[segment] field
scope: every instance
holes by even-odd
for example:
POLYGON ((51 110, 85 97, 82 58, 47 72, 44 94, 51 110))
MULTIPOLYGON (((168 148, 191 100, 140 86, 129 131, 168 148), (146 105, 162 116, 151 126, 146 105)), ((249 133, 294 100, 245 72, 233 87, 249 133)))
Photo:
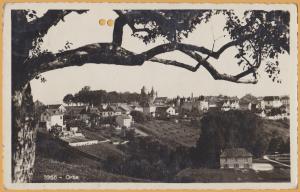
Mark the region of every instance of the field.
POLYGON ((172 147, 179 146, 191 147, 196 145, 196 143, 200 135, 200 127, 193 126, 188 122, 182 122, 176 123, 172 121, 157 120, 153 120, 142 124, 138 123, 135 124, 135 128, 136 127, 141 130, 148 134, 153 136, 160 140, 162 142, 167 144, 172 147))
POLYGON ((95 157, 100 160, 104 161, 108 158, 110 157, 123 158, 126 156, 123 152, 118 149, 113 145, 108 143, 103 143, 99 144, 91 145, 83 146, 74 147, 78 150, 88 154, 95 157))

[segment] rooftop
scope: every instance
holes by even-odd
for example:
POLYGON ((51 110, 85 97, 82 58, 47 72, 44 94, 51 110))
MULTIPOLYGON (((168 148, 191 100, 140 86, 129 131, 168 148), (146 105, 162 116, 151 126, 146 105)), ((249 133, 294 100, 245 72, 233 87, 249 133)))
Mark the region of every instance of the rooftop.
POLYGON ((265 101, 270 101, 279 100, 279 96, 266 96, 262 99, 265 101))
POLYGON ((252 154, 245 149, 243 148, 226 148, 228 149, 224 149, 220 156, 221 157, 232 157, 230 158, 235 157, 252 157, 252 154))
POLYGON ((46 108, 45 113, 47 113, 51 115, 62 115, 63 113, 57 109, 47 109, 46 108))

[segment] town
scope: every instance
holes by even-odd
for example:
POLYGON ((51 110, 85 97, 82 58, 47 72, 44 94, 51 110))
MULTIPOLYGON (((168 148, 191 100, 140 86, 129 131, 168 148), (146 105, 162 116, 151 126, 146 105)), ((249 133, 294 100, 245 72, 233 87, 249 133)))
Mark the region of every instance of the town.
MULTIPOLYGON (((281 171, 289 170, 289 128, 281 127, 285 122, 289 122, 289 95, 256 97, 248 93, 241 98, 222 95, 214 96, 190 95, 190 97, 182 97, 178 96, 174 98, 161 97, 153 87, 149 91, 144 85, 139 93, 127 93, 108 92, 101 90, 92 90, 87 86, 75 94, 69 94, 64 97, 62 104, 45 105, 39 101, 35 101, 35 113, 39 123, 38 132, 45 137, 50 137, 55 143, 96 162, 101 162, 101 167, 110 172, 120 174, 124 173, 124 166, 121 171, 111 167, 115 159, 114 155, 127 159, 122 163, 126 164, 135 152, 147 153, 147 149, 143 149, 144 142, 157 141, 159 148, 165 147, 176 153, 180 147, 186 148, 181 155, 187 154, 186 149, 195 148, 202 132, 198 125, 205 114, 221 112, 225 114, 236 111, 252 114, 265 121, 272 127, 272 137, 269 142, 277 142, 279 132, 286 129, 284 139, 280 138, 280 146, 270 149, 274 145, 268 144, 268 150, 273 154, 259 153, 262 157, 258 158, 242 146, 228 147, 220 150, 217 168, 226 170, 230 169, 241 170, 269 171, 279 167, 281 171)), ((128 171, 127 176, 145 179, 158 180, 162 179, 155 176, 147 177, 128 171)), ((169 171, 171 176, 178 172, 176 180, 186 173, 179 168, 174 171, 169 171)), ((259 181, 266 181, 260 176, 252 176, 262 179, 259 181)), ((155 155, 160 155, 162 148, 155 155)), ((192 163, 186 163, 185 168, 192 163)), ((166 169, 167 165, 160 165, 166 169)))

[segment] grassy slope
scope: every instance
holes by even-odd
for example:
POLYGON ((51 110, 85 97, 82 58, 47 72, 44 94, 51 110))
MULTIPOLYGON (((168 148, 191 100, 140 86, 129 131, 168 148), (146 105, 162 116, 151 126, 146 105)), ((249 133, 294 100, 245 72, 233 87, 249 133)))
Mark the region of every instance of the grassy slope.
POLYGON ((191 126, 187 123, 177 123, 170 121, 157 120, 153 120, 142 124, 136 123, 136 127, 149 134, 152 135, 160 140, 164 143, 168 144, 172 147, 182 145, 187 147, 191 147, 195 145, 200 135, 200 128, 191 126))
MULTIPOLYGON (((100 162, 86 158, 79 154, 65 147, 60 144, 55 140, 51 139, 47 134, 38 133, 37 138, 37 142, 36 159, 34 167, 35 172, 33 178, 33 182, 51 182, 51 181, 44 181, 44 175, 49 175, 53 174, 64 177, 68 174, 69 175, 74 175, 79 176, 79 180, 72 180, 60 179, 52 182, 117 182, 139 182, 144 180, 129 177, 110 173, 104 171, 100 169, 102 163, 100 162)), ((105 150, 105 146, 101 150, 105 150)), ((108 151, 111 153, 112 149, 108 151)))
POLYGON ((82 162, 82 165, 70 164, 53 160, 51 159, 47 159, 37 156, 35 167, 35 171, 33 179, 33 182, 37 183, 40 182, 147 182, 143 180, 120 175, 109 173, 102 170, 90 167, 82 162), (51 174, 63 177, 55 181, 44 180, 44 175, 53 175, 51 174), (72 180, 68 180, 64 177, 67 175, 74 175, 79 177, 79 179, 72 180))
MULTIPOLYGON (((157 138, 163 142, 169 144, 170 146, 174 146, 182 145, 188 147, 196 146, 195 145, 200 136, 200 124, 199 127, 192 126, 185 122, 181 124, 182 123, 175 123, 172 121, 153 120, 142 124, 138 123, 137 122, 135 126, 145 132, 157 138)), ((263 125, 262 130, 267 133, 268 136, 271 137, 273 131, 278 132, 276 133, 286 139, 289 137, 289 122, 283 121, 263 120, 263 125)))

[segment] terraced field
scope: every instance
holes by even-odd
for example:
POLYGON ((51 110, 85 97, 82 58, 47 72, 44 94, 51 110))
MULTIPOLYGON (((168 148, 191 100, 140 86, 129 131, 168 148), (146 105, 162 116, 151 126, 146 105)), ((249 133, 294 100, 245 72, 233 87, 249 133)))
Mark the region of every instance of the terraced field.
POLYGON ((147 122, 143 124, 136 123, 135 126, 146 133, 153 136, 165 143, 173 147, 177 146, 181 146, 190 147, 195 146, 197 141, 200 136, 200 127, 193 126, 188 122, 182 122, 176 123, 172 121, 157 120, 153 120, 147 122))

